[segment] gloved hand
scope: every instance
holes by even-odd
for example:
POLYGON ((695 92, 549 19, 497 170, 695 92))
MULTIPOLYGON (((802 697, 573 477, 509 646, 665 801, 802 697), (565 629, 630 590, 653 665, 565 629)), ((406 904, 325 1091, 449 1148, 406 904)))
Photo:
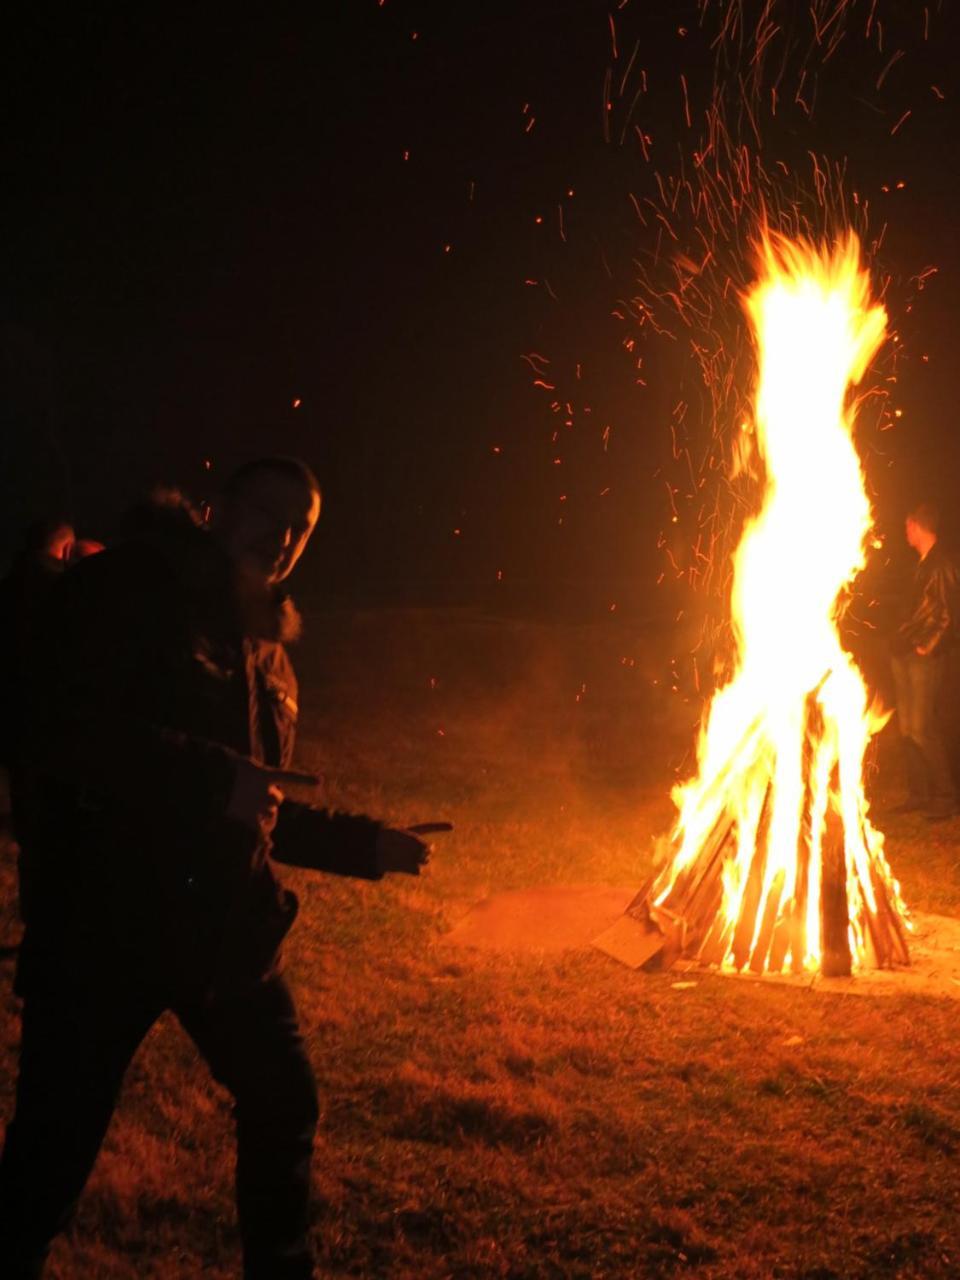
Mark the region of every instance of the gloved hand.
POLYGON ((453 825, 447 822, 414 824, 406 829, 382 828, 377 835, 376 856, 381 873, 395 872, 419 876, 421 869, 428 864, 432 845, 421 837, 435 833, 452 831, 453 825))

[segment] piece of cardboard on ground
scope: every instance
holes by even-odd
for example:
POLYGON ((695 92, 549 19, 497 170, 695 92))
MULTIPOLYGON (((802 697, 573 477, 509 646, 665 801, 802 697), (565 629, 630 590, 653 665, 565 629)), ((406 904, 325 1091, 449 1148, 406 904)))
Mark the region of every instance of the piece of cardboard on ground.
POLYGON ((592 940, 592 945, 619 962, 631 968, 639 969, 654 962, 664 951, 666 940, 663 934, 655 927, 640 921, 625 913, 592 940))
POLYGON ((636 895, 636 887, 603 885, 542 887, 498 893, 476 904, 446 935, 446 940, 458 945, 510 952, 540 952, 587 948, 598 934, 617 922, 636 895))

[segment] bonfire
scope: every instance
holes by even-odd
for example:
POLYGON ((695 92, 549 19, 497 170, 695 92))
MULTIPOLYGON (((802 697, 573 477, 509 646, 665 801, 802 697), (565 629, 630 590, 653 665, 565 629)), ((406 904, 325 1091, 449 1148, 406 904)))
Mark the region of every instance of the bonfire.
POLYGON ((887 315, 873 299, 855 235, 827 248, 767 233, 759 246, 760 275, 744 300, 755 344, 757 365, 753 420, 741 428, 764 478, 760 510, 747 521, 734 557, 730 618, 735 652, 730 678, 717 690, 704 715, 694 776, 673 791, 677 815, 661 867, 600 946, 636 963, 685 956, 738 971, 847 974, 860 967, 907 963, 908 915, 884 854, 884 836, 870 819, 863 781, 865 752, 885 718, 871 703, 862 675, 840 638, 838 624, 872 536, 872 513, 854 440, 857 387, 884 338, 887 315))

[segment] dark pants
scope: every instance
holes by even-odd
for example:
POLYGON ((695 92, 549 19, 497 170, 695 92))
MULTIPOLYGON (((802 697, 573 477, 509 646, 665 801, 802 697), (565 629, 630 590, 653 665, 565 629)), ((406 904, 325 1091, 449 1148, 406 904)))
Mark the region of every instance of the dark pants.
POLYGON ((893 657, 892 664, 897 696, 897 711, 906 759, 908 790, 913 801, 936 808, 953 806, 956 801, 955 789, 940 721, 940 701, 945 685, 947 658, 943 655, 922 656, 910 653, 893 657))
POLYGON ((69 977, 32 983, 24 997, 20 1064, 15 1113, 7 1131, 0 1169, 0 1273, 9 1280, 26 1280, 40 1275, 53 1237, 66 1226, 93 1165, 112 1114, 126 1068, 150 1027, 168 1007, 174 1012, 219 1081, 234 1095, 237 1139, 236 1192, 247 1280, 300 1280, 314 1275, 306 1233, 312 1147, 317 1118, 316 1085, 298 1028, 296 1012, 284 979, 275 974, 241 997, 208 1002, 171 1000, 133 985, 114 970, 108 985, 69 977))

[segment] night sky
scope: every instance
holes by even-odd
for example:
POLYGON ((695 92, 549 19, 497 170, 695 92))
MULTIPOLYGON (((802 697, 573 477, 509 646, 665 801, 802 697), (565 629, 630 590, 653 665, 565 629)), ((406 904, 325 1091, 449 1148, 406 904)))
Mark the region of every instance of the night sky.
MULTIPOLYGON (((269 451, 298 452, 316 467, 327 495, 323 526, 302 575, 338 598, 481 602, 561 599, 587 613, 616 601, 643 611, 665 566, 657 537, 689 495, 672 451, 671 412, 680 398, 691 406, 683 428, 697 458, 711 430, 684 343, 659 339, 629 311, 641 271, 655 274, 675 249, 635 212, 692 151, 700 104, 712 85, 711 34, 724 11, 743 18, 728 55, 748 53, 762 4, 707 1, 466 4, 355 0, 309 7, 192 14, 147 5, 109 16, 23 6, 4 29, 3 270, 0 316, 3 532, 7 548, 25 519, 66 506, 83 532, 106 534, 118 513, 157 480, 175 482, 202 498, 237 461, 269 451), (686 127, 682 76, 694 124, 686 127)), ((960 460, 955 423, 957 244, 956 16, 927 5, 850 0, 838 17, 845 36, 824 62, 834 31, 813 34, 805 6, 779 6, 793 24, 772 36, 783 70, 780 109, 763 127, 763 157, 784 160, 817 216, 807 151, 848 162, 845 188, 870 202, 869 231, 887 228, 873 261, 901 341, 889 406, 903 415, 868 437, 866 466, 881 520, 895 530, 906 504, 927 492, 949 507, 960 460)))

